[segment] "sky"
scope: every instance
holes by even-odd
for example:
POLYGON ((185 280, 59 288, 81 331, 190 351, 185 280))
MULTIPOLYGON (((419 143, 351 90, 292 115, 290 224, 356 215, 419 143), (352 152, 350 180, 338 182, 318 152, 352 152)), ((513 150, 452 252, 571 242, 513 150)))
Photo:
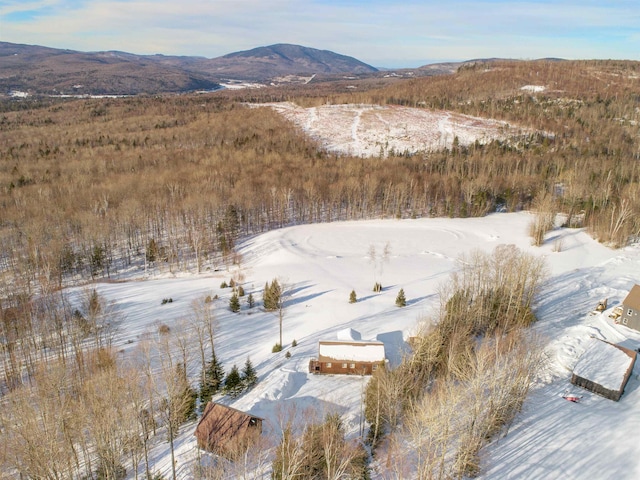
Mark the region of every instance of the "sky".
POLYGON ((606 58, 640 60, 640 5, 637 0, 484 0, 480 1, 442 0, 169 0, 0 0, 0 41, 88 51, 118 50, 138 54, 195 55, 213 58, 230 53, 278 43, 288 43, 326 50, 354 57, 373 66, 394 68, 411 67, 442 61, 497 57, 523 59, 554 57, 573 59, 606 58))

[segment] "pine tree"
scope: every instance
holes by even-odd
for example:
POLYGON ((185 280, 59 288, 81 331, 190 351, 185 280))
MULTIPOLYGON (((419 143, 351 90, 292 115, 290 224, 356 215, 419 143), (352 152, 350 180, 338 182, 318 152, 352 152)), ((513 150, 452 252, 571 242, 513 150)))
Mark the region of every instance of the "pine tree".
POLYGON ((265 309, 265 310, 269 310, 268 306, 270 305, 269 295, 270 285, 269 287, 269 282, 266 282, 265 285, 263 292, 263 305, 265 309))
POLYGON ((237 287, 237 292, 239 297, 243 297, 245 294, 244 288, 241 285, 237 287))
POLYGON ((88 312, 87 312, 90 317, 94 317, 100 314, 102 310, 102 306, 100 297, 96 289, 92 289, 89 297, 88 306, 88 312))
POLYGON ((248 356, 242 372, 242 382, 245 388, 248 389, 252 388, 257 382, 257 373, 252 364, 248 356))
POLYGON ((234 292, 229 301, 229 306, 231 311, 235 313, 239 312, 240 310, 240 304, 238 296, 235 292, 234 292))
POLYGON ((225 376, 223 366, 218 360, 214 350, 212 354, 211 360, 207 363, 203 382, 200 386, 200 401, 203 405, 210 400, 213 395, 221 389, 225 376))
POLYGON ((235 398, 240 394, 243 388, 242 380, 237 366, 234 364, 231 370, 225 379, 225 384, 224 389, 226 393, 235 398))
POLYGON ((173 403, 175 410, 175 418, 179 425, 186 421, 195 419, 196 413, 195 411, 198 394, 191 386, 188 380, 185 365, 182 363, 176 366, 176 376, 178 384, 180 387, 175 397, 169 400, 173 403))
POLYGON ((280 285, 276 278, 274 279, 271 284, 271 290, 270 294, 273 300, 273 308, 274 310, 279 308, 282 297, 282 290, 280 285))
POLYGON ((149 263, 155 262, 158 256, 158 246, 156 242, 153 238, 151 238, 147 246, 146 251, 146 258, 147 262, 151 262, 149 263))
POLYGON ((279 308, 282 296, 282 291, 277 279, 274 279, 270 285, 267 281, 263 295, 264 308, 268 311, 273 311, 279 308))
POLYGON ((355 290, 352 290, 349 297, 349 303, 355 303, 357 302, 357 298, 355 290))
POLYGON ((401 307, 407 306, 406 305, 406 300, 404 290, 401 288, 396 298, 395 302, 396 306, 401 307))
POLYGON ((253 293, 249 293, 249 294, 247 298, 247 304, 249 308, 253 308, 255 304, 254 298, 252 294, 253 293))

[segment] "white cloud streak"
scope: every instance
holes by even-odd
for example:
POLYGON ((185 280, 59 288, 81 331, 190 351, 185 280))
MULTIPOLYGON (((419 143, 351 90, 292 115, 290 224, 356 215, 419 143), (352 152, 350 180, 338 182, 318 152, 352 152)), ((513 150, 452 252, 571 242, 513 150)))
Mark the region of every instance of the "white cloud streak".
POLYGON ((377 66, 416 66, 429 60, 487 57, 537 58, 548 56, 571 58, 621 58, 640 59, 640 8, 631 0, 593 1, 500 1, 496 0, 439 2, 432 1, 395 3, 389 0, 339 2, 303 0, 183 0, 178 2, 165 0, 32 0, 23 1, 11 0, 0 7, 0 40, 86 50, 122 50, 131 52, 214 56, 274 43, 294 43, 350 55, 377 66), (20 21, 19 12, 42 12, 20 21))

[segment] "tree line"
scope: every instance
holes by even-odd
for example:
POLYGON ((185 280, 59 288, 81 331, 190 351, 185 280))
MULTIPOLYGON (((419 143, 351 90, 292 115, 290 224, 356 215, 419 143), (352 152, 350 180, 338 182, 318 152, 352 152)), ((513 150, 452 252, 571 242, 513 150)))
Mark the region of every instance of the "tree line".
POLYGON ((365 416, 370 425, 367 440, 377 457, 384 456, 376 462, 384 478, 469 478, 480 474, 479 450, 497 435, 506 432, 520 409, 543 361, 540 347, 527 327, 534 322, 533 301, 546 274, 544 261, 522 252, 513 246, 500 246, 490 254, 476 251, 459 258, 460 267, 442 287, 439 293, 441 304, 438 317, 424 322, 422 330, 411 341, 412 351, 395 370, 378 369, 366 387, 365 416))

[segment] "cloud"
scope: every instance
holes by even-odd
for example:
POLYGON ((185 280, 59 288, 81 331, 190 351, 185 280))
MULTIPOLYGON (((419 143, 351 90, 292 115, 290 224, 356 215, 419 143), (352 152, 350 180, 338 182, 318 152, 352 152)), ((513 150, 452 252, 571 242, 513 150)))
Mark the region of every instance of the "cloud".
POLYGON ((2 40, 84 50, 123 50, 135 53, 154 53, 214 56, 274 43, 294 43, 350 55, 377 66, 416 66, 430 59, 463 59, 493 56, 524 58, 559 56, 570 58, 621 58, 640 59, 640 12, 634 0, 612 0, 605 2, 590 0, 528 0, 439 1, 343 0, 180 0, 7 0, 0 7, 2 40))

